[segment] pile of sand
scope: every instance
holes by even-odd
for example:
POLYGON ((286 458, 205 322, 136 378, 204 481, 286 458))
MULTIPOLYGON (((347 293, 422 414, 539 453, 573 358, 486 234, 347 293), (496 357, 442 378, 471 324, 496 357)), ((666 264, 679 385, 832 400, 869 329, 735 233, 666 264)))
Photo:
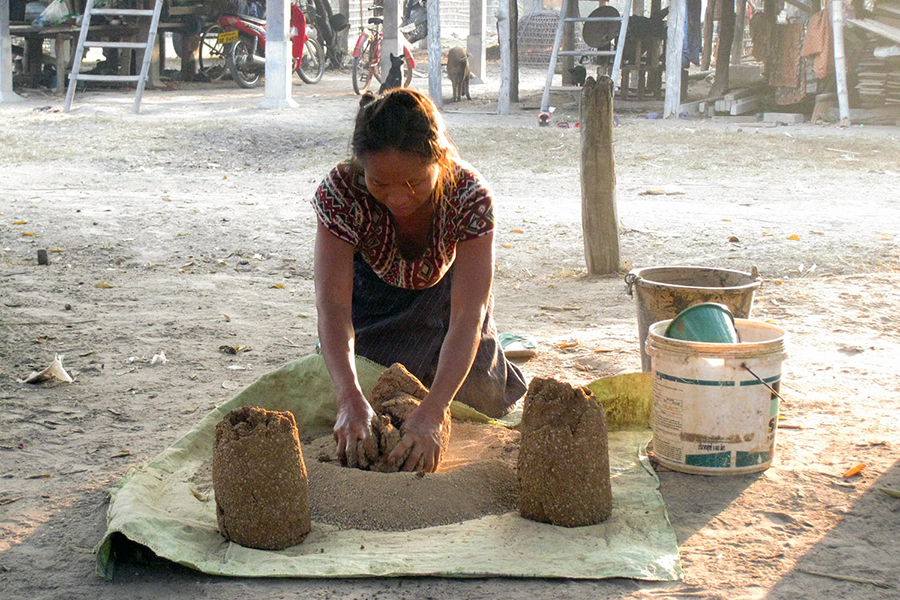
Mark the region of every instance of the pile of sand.
POLYGON ((309 480, 310 506, 313 520, 347 529, 402 531, 455 523, 484 516, 516 511, 518 490, 515 468, 518 457, 520 433, 500 427, 459 421, 453 423, 453 434, 438 473, 382 473, 342 467, 337 459, 334 441, 330 434, 303 445, 309 480))

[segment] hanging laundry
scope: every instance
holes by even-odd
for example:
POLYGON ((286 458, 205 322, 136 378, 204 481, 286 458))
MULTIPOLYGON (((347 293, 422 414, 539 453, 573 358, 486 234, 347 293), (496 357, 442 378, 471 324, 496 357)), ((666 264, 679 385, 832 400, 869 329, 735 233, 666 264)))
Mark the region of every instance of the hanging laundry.
POLYGON ((777 24, 775 28, 774 50, 767 65, 768 81, 769 85, 775 87, 776 103, 780 105, 794 104, 803 100, 806 94, 806 60, 800 56, 805 26, 804 23, 777 24))
POLYGON ((813 64, 816 77, 820 79, 824 78, 833 72, 834 61, 833 56, 833 36, 830 18, 827 10, 823 10, 810 17, 800 56, 807 57, 813 57, 813 64))

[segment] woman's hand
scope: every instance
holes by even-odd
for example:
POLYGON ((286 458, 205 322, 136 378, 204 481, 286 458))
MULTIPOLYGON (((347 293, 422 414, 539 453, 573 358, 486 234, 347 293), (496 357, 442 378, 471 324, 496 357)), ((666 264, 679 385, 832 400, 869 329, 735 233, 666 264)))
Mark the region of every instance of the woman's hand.
POLYGON ((427 473, 436 471, 440 458, 441 446, 441 426, 444 420, 445 410, 445 403, 429 402, 427 398, 410 414, 401 427, 402 438, 388 458, 389 464, 398 465, 402 471, 423 470, 427 473), (409 450, 404 463, 399 464, 409 450))
POLYGON ((337 446, 337 453, 341 464, 354 468, 367 468, 372 461, 377 459, 378 454, 377 441, 372 430, 372 421, 375 417, 375 413, 363 396, 350 400, 340 401, 333 433, 337 446))

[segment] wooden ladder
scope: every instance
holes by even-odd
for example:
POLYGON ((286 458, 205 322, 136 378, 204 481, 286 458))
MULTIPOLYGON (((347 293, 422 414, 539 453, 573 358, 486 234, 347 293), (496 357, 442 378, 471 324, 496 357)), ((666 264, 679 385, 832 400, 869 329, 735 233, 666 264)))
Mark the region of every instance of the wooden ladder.
POLYGON ((611 77, 617 89, 622 60, 629 17, 632 9, 632 0, 625 0, 625 5, 620 17, 567 17, 568 3, 574 0, 562 0, 557 27, 545 84, 543 91, 539 119, 539 125, 544 126, 550 125, 549 101, 553 78, 559 56, 614 56, 611 77), (566 51, 560 50, 565 24, 576 22, 620 22, 619 34, 616 39, 615 50, 572 50, 566 51))
MULTIPOLYGON (((69 78, 69 83, 63 111, 69 112, 77 85, 79 81, 102 81, 137 82, 137 90, 132 112, 138 113, 148 75, 162 7, 165 0, 154 0, 154 9, 131 9, 106 7, 94 8, 95 0, 88 0, 83 17, 82 26, 76 49, 73 66, 69 78), (85 53, 85 49, 91 47, 144 50, 140 75, 104 75, 79 72, 85 53), (92 15, 151 18, 146 41, 125 42, 119 41, 92 41, 87 39, 92 15)), ((113 3, 117 0, 109 0, 113 3)))

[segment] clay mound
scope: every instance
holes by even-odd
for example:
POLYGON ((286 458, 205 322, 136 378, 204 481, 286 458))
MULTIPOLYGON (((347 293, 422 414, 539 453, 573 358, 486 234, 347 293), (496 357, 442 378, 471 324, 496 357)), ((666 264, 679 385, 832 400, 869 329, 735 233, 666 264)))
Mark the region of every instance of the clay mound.
POLYGON ((408 395, 420 401, 425 399, 429 390, 412 374, 401 363, 395 363, 382 373, 369 395, 369 401, 376 413, 380 413, 384 402, 396 396, 400 393, 408 395))
POLYGON ((607 519, 612 512, 612 496, 609 467, 608 438, 604 408, 589 389, 570 385, 551 379, 533 378, 524 401, 521 445, 518 460, 518 477, 520 485, 519 512, 525 518, 567 527, 597 524, 607 519))
MULTIPOLYGON (((365 459, 365 452, 359 452, 359 468, 385 473, 396 472, 403 466, 408 453, 395 465, 389 463, 387 459, 401 439, 401 426, 412 411, 416 409, 428 394, 428 389, 400 363, 395 363, 384 372, 374 386, 369 399, 377 418, 373 423, 377 447, 377 457, 373 460, 365 459)), ((441 449, 438 464, 443 459, 450 441, 451 421, 449 409, 446 409, 440 432, 441 438, 441 449)))
POLYGON ((307 472, 302 456, 295 419, 291 413, 267 411, 256 407, 245 406, 229 412, 216 427, 212 466, 212 481, 216 499, 218 527, 223 536, 243 546, 267 550, 280 550, 301 543, 311 529, 307 472))

